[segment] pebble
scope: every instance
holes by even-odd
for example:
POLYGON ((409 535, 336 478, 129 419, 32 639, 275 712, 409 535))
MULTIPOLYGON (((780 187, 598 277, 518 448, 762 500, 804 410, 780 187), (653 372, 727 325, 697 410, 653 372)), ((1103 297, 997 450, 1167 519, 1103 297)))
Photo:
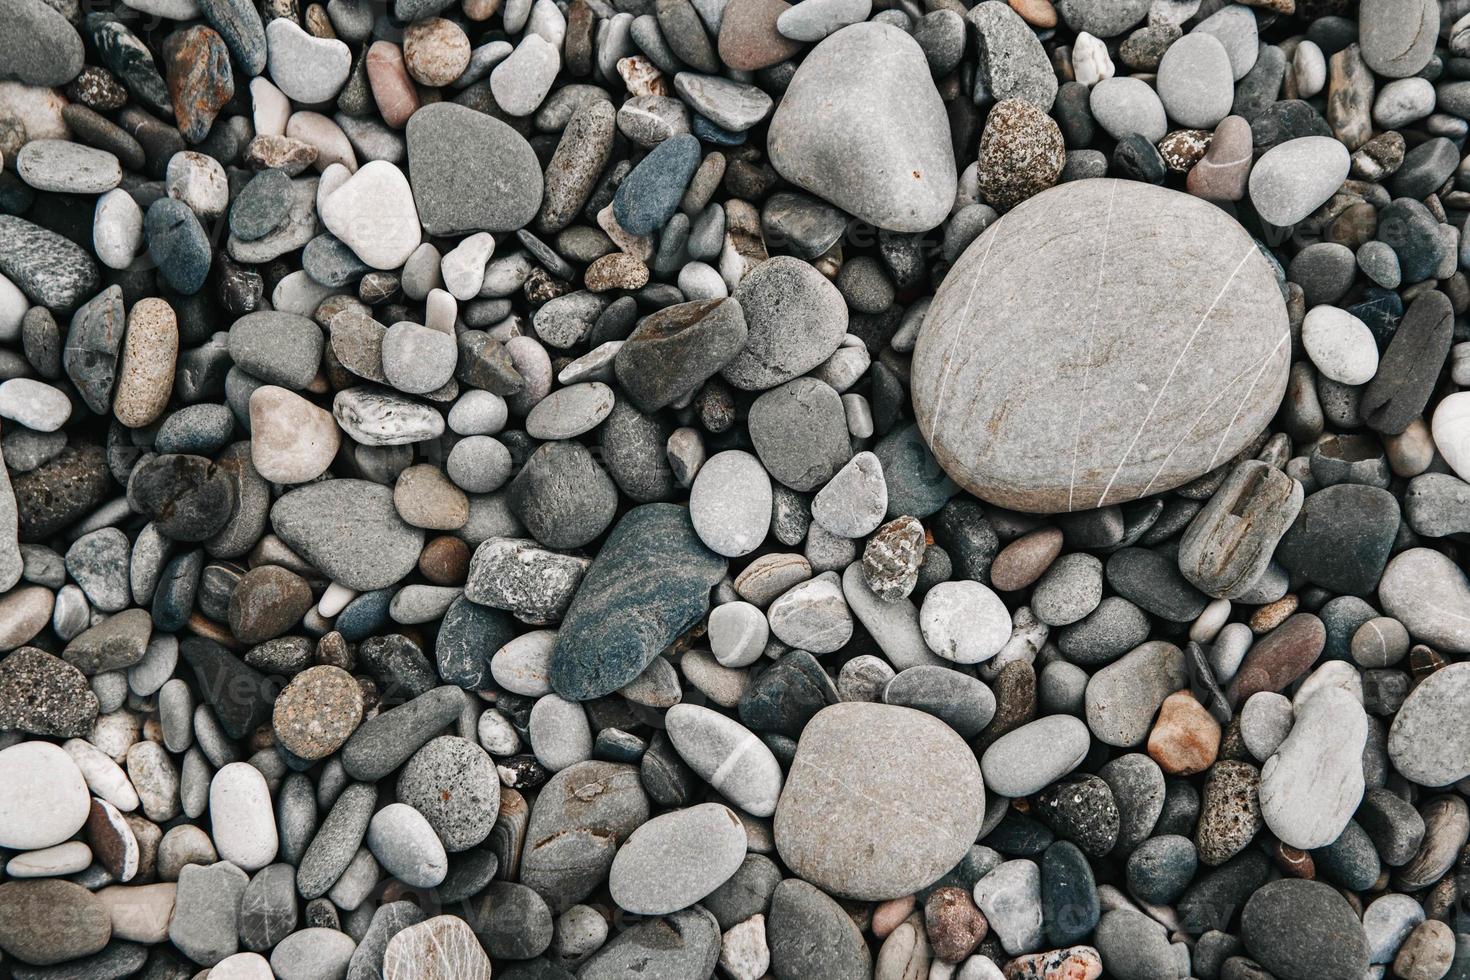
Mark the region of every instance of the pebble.
POLYGON ((221 858, 248 872, 259 870, 272 862, 277 855, 278 839, 270 792, 264 777, 256 768, 246 763, 237 762, 225 766, 216 773, 211 781, 209 790, 211 823, 214 829, 213 841, 221 858))
POLYGON ((1087 726, 1070 715, 1050 715, 1021 725, 1003 734, 992 742, 980 758, 986 786, 993 792, 1003 797, 1015 798, 1033 794, 1076 768, 1086 755, 1090 741, 1087 726))
POLYGON ((322 223, 355 253, 359 259, 373 268, 391 270, 402 266, 422 241, 412 188, 400 169, 388 161, 374 160, 366 163, 321 201, 320 210, 322 223))
POLYGON ((902 896, 933 881, 957 862, 978 833, 985 790, 972 754, 955 732, 933 717, 907 708, 867 703, 835 704, 818 713, 804 728, 774 819, 775 844, 784 862, 804 878, 837 895, 873 901, 902 896), (904 841, 893 834, 894 820, 907 821, 910 806, 922 799, 926 823, 935 831, 917 840, 904 841), (823 814, 849 813, 851 833, 835 841, 829 834, 823 814))
POLYGON ((746 836, 737 816, 728 808, 716 803, 707 803, 656 817, 638 828, 620 847, 609 871, 609 887, 614 901, 623 909, 640 915, 663 915, 692 906, 726 881, 738 869, 746 853, 746 836))
POLYGON ((1466 769, 1463 745, 1470 735, 1454 706, 1459 703, 1470 680, 1470 671, 1460 664, 1451 664, 1425 678, 1412 690, 1395 715, 1388 731, 1387 751, 1396 771, 1418 785, 1436 787, 1449 785, 1470 774, 1466 769))
POLYGON ((1347 176, 1350 161, 1347 149, 1335 140, 1321 136, 1303 136, 1274 146, 1261 156, 1251 171, 1249 182, 1250 200, 1263 220, 1278 226, 1291 226, 1304 219, 1338 190, 1347 176))
POLYGON ((977 581, 939 582, 925 594, 919 620, 925 643, 940 656, 961 664, 981 663, 995 656, 1009 641, 1011 634, 1010 616, 1004 604, 994 592, 977 581))
POLYGON ((68 755, 55 744, 31 740, 0 749, 0 783, 7 791, 0 807, 0 846, 17 850, 36 850, 62 843, 82 828, 88 817, 90 796, 81 773, 68 755))
POLYGON ((1159 97, 1169 117, 1178 125, 1197 128, 1213 128, 1230 114, 1234 93, 1234 78, 1230 57, 1224 46, 1212 33, 1198 30, 1183 36, 1169 46, 1158 66, 1157 86, 1159 97))

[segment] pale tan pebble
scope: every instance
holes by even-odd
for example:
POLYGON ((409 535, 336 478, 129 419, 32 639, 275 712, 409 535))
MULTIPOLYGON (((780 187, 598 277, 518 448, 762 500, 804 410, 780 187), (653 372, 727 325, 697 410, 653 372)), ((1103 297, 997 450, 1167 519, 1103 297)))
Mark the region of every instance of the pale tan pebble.
POLYGON ((265 385, 252 392, 249 402, 251 426, 251 457, 254 467, 262 477, 270 482, 292 484, 308 482, 323 474, 331 464, 340 446, 341 434, 331 413, 295 393, 279 386, 265 385))
POLYGON ((500 9, 504 0, 463 0, 461 7, 467 19, 476 22, 481 22, 491 19, 500 9))
POLYGON ((597 258, 584 272, 584 282, 588 290, 599 292, 618 289, 633 290, 646 285, 649 279, 649 271, 645 263, 633 255, 623 252, 617 252, 597 258))
POLYGON ((667 79, 654 63, 642 55, 632 55, 619 60, 616 65, 616 70, 624 82, 630 96, 670 96, 670 86, 667 79))
POLYGON ((314 147, 318 151, 314 166, 319 172, 335 163, 340 163, 352 172, 356 171, 358 164, 353 148, 345 133, 333 120, 321 114, 308 111, 299 111, 292 114, 286 128, 286 136, 314 147))
POLYGON ((649 235, 635 235, 624 230, 618 223, 613 213, 612 205, 610 203, 597 214, 597 223, 621 251, 629 253, 645 263, 652 258, 654 246, 653 237, 649 235))
POLYGON ((1411 478, 1427 471, 1434 458, 1435 448, 1429 427, 1421 416, 1414 419, 1402 433, 1395 435, 1382 435, 1382 439, 1390 466, 1395 476, 1411 478))
POLYGON ((53 612, 54 594, 47 588, 40 586, 22 586, 12 590, 0 598, 0 651, 12 650, 28 642, 49 623, 53 612))
POLYGON ((289 99, 263 75, 250 80, 250 92, 252 103, 254 131, 259 136, 284 136, 286 125, 291 113, 289 99))
POLYGON ((337 35, 326 10, 321 4, 312 4, 306 9, 304 19, 307 32, 313 36, 319 38, 335 39, 337 35))
POLYGON ((168 927, 173 914, 177 885, 172 881, 143 885, 114 885, 100 889, 94 894, 111 916, 112 934, 115 939, 148 944, 163 943, 168 937, 168 927))
POLYGON ((872 911, 872 931, 877 938, 884 939, 913 913, 917 904, 915 895, 909 895, 879 903, 872 911))
POLYGON ((162 299, 148 296, 135 304, 129 312, 113 408, 115 416, 125 426, 137 428, 149 425, 157 420, 167 406, 173 386, 179 343, 177 320, 172 307, 162 299))
POLYGON ((427 86, 440 87, 453 83, 464 71, 470 62, 471 50, 469 39, 457 24, 443 18, 434 17, 415 22, 405 29, 403 50, 405 67, 413 79, 427 86))

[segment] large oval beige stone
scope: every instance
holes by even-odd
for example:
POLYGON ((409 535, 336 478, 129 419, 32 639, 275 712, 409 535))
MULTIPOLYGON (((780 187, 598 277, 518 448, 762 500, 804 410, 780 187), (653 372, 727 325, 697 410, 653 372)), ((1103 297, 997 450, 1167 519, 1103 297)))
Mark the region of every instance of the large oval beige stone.
POLYGON ((917 341, 912 368, 913 402, 920 429, 942 467, 957 482, 986 501, 1027 512, 1048 513, 1092 509, 1171 489, 1230 461, 1273 417, 1285 390, 1291 348, 1285 304, 1270 264, 1245 230, 1218 208, 1189 195, 1132 181, 1093 179, 1064 184, 1031 198, 996 221, 964 252, 939 289, 917 341))
POLYGON ((866 901, 880 901, 909 895, 933 882, 959 862, 980 831, 985 811, 984 786, 976 756, 960 735, 936 717, 908 707, 852 701, 825 707, 805 726, 774 816, 774 840, 783 861, 799 876, 833 895, 866 901))

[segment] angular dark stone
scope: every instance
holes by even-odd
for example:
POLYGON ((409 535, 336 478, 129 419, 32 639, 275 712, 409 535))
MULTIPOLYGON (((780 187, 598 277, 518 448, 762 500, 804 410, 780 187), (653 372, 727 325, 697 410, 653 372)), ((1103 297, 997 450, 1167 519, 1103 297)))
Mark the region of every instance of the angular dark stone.
POLYGON ((551 683, 559 695, 574 700, 588 700, 613 692, 636 678, 652 659, 704 616, 709 606, 709 591, 725 574, 726 562, 703 545, 695 532, 686 508, 655 502, 632 509, 615 526, 583 580, 562 622, 552 660, 551 683))
POLYGON ((435 647, 435 656, 438 672, 445 682, 470 690, 488 689, 492 686, 489 663, 494 652, 513 638, 516 632, 512 618, 503 611, 473 602, 461 596, 450 605, 441 621, 435 647))
POLYGON ((111 399, 125 327, 125 315, 123 295, 120 285, 112 285, 81 306, 72 317, 62 354, 62 362, 67 374, 90 409, 101 416, 111 413, 111 399))
POLYGON ((1397 536, 1400 519, 1398 499, 1387 490, 1360 484, 1337 484, 1307 496, 1296 519, 1276 549, 1275 559, 1286 569, 1319 586, 1340 594, 1367 595, 1376 588, 1397 536))
POLYGON ((279 685, 212 640, 199 636, 187 636, 180 642, 180 657, 193 668, 200 697, 212 707, 221 726, 231 738, 240 739, 250 736, 260 726, 269 723, 273 701, 279 689, 279 685))
POLYGON ((1358 406, 1359 415, 1370 428, 1387 435, 1400 434, 1424 411, 1449 351, 1454 327, 1454 311, 1447 296, 1438 290, 1429 290, 1419 295, 1409 307, 1382 356, 1376 374, 1363 391, 1358 406))
POLYGON ((746 323, 739 302, 732 298, 678 304, 661 310, 644 319, 627 339, 613 361, 618 380, 633 402, 643 411, 654 412, 687 395, 722 368, 744 348, 747 335, 746 323))
POLYGON ((222 529, 233 515, 237 502, 234 484, 225 472, 206 457, 183 454, 165 454, 148 459, 134 468, 128 483, 128 499, 133 508, 153 520, 161 533, 174 540, 193 542, 206 540, 222 529))
POLYGON ((98 445, 86 442, 68 445, 56 458, 29 472, 15 474, 12 481, 18 515, 19 539, 24 542, 38 541, 50 537, 89 514, 105 497, 111 484, 105 449, 98 445))
POLYGON ((91 255, 68 239, 52 231, 10 214, 0 214, 0 271, 25 293, 33 302, 57 312, 66 312, 75 308, 87 297, 95 293, 100 285, 99 270, 91 255))
POLYGON ((799 737, 807 722, 823 708, 840 700, 834 684, 813 655, 803 650, 794 650, 781 657, 758 676, 741 699, 738 710, 741 721, 754 731, 779 733, 795 739, 799 737))

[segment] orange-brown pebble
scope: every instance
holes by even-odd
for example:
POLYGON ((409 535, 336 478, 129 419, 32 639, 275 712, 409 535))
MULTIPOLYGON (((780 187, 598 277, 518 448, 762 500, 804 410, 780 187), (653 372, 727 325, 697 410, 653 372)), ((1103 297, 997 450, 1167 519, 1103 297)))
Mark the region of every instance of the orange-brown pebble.
POLYGON ((988 923, 967 889, 951 886, 944 886, 934 890, 926 901, 924 915, 927 935, 934 955, 945 962, 958 962, 968 957, 985 937, 988 931, 988 923))
POLYGON ((670 96, 670 86, 668 80, 653 62, 641 55, 633 55, 620 59, 616 64, 616 70, 624 82, 629 95, 634 97, 649 96, 670 96))
POLYGON ((465 581, 471 554, 467 544, 460 538, 448 534, 431 539, 425 546, 419 560, 419 570, 434 585, 449 586, 460 585, 465 581))
POLYGON ((1018 14, 1031 26, 1043 30, 1053 28, 1057 25, 1058 20, 1056 11, 1050 0, 1010 0, 1009 5, 1018 14))
POLYGON ((1221 742, 1221 726, 1188 691, 1179 691, 1168 696, 1164 701, 1147 743, 1147 753, 1167 773, 1173 775, 1192 775, 1203 771, 1215 762, 1221 742))
POLYGON ((1298 609, 1299 599, 1295 594, 1290 593, 1276 601, 1260 607, 1251 617, 1249 623, 1251 629, 1258 636, 1274 630, 1288 619, 1298 609))
POLYGON ((1080 945, 1025 955, 1010 961, 1002 971, 1006 980, 1095 980, 1102 975, 1102 962, 1099 952, 1093 947, 1080 945))
POLYGON ((720 58, 728 67, 740 70, 757 70, 775 65, 792 57, 803 50, 804 45, 784 37, 776 30, 776 22, 780 15, 791 6, 783 0, 730 0, 724 8, 718 39, 718 51, 720 58))
POLYGON ((871 929, 876 938, 884 939, 905 920, 916 909, 916 898, 912 895, 888 900, 877 905, 873 908, 871 929))
POLYGON ((467 19, 476 22, 481 22, 491 19, 500 9, 504 0, 463 0, 462 9, 467 19))
POLYGON ((1063 532, 1058 528, 1049 526, 1034 530, 1012 541, 998 553, 991 566, 991 585, 999 591, 1014 591, 1026 588, 1036 582, 1060 553, 1063 545, 1063 532))

